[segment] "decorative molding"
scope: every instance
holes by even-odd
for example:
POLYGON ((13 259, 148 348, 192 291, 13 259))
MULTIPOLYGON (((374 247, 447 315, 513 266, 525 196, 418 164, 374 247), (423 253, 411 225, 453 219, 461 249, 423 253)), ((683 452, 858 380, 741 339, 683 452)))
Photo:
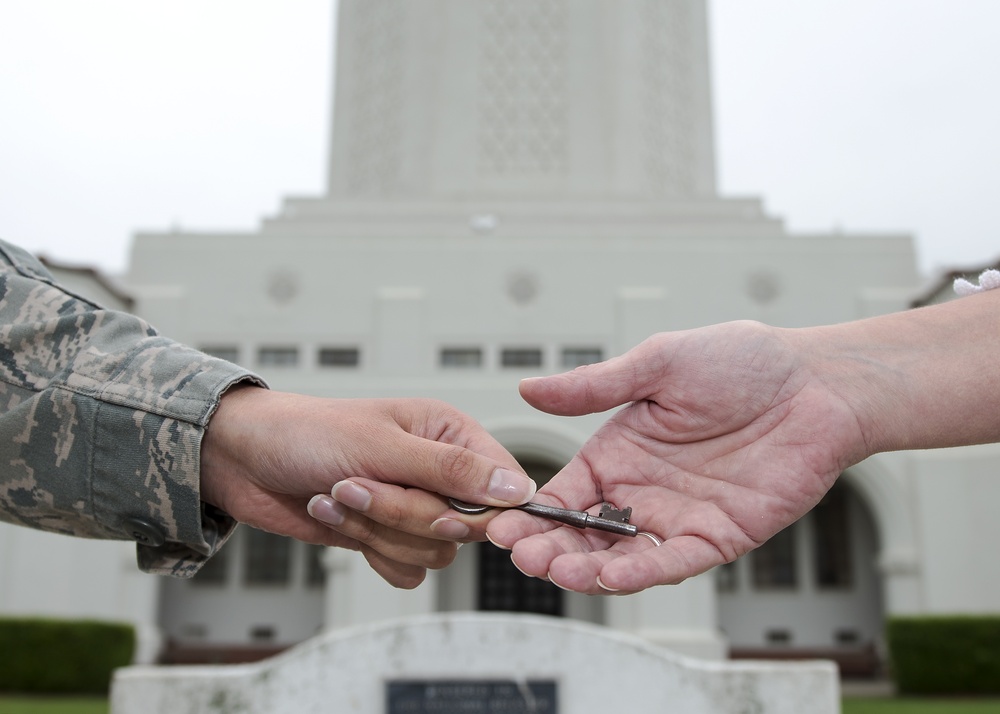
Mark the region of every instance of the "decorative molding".
POLYGON ((300 292, 300 278, 297 273, 289 269, 279 269, 272 272, 268 277, 266 285, 266 292, 270 299, 275 303, 281 305, 287 304, 294 300, 300 292))
POLYGON ((350 96, 349 123, 351 140, 348 152, 348 192, 353 195, 383 195, 389 193, 398 185, 401 162, 403 91, 405 66, 403 56, 405 5, 399 1, 380 0, 358 4, 352 30, 355 34, 354 81, 350 96))
POLYGON ((569 9, 566 0, 488 0, 481 4, 482 34, 479 70, 479 172, 485 177, 562 175, 568 170, 568 69, 567 42, 569 9))
POLYGON ((516 271, 508 275, 507 280, 507 294, 511 301, 518 305, 525 306, 535 301, 540 291, 540 285, 538 277, 533 273, 526 271, 516 271))
POLYGON ((695 31, 692 6, 685 0, 644 0, 640 12, 642 59, 642 129, 645 146, 645 169, 651 188, 656 192, 671 195, 691 195, 696 185, 696 160, 694 138, 696 131, 695 107, 696 87, 692 61, 694 50, 692 38, 695 31))
POLYGON ((761 305, 769 304, 780 296, 782 288, 780 279, 775 273, 765 270, 760 270, 747 275, 745 286, 746 295, 754 302, 761 305))

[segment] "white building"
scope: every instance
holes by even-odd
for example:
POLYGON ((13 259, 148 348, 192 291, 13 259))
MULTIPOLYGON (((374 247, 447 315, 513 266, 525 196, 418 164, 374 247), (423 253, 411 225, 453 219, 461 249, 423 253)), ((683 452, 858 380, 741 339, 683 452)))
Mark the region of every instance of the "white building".
MULTIPOLYGON (((278 389, 331 397, 428 396, 445 400, 476 417, 542 481, 570 459, 604 417, 562 419, 537 413, 520 401, 515 385, 524 376, 556 371, 621 353, 652 333, 745 318, 791 327, 849 320, 907 308, 919 287, 913 243, 907 235, 791 235, 752 198, 720 198, 715 183, 707 33, 703 0, 427 0, 341 0, 332 145, 327 195, 289 200, 253 233, 147 233, 136 236, 128 279, 136 310, 165 334, 258 370, 278 389)), ((159 632, 172 658, 232 658, 291 644, 319 630, 413 613, 485 609, 543 612, 606 624, 700 657, 826 654, 862 670, 875 660, 886 615, 1000 610, 1000 564, 979 557, 983 544, 1000 540, 995 508, 1000 501, 1000 449, 991 447, 878 455, 849 470, 824 504, 764 547, 720 571, 625 598, 578 596, 521 576, 490 544, 463 547, 456 562, 412 592, 387 587, 353 552, 321 551, 244 528, 193 582, 136 574, 128 545, 88 543, 6 527, 0 528, 0 612, 125 617, 139 624, 152 653, 159 632), (80 568, 102 574, 81 589, 80 568)))

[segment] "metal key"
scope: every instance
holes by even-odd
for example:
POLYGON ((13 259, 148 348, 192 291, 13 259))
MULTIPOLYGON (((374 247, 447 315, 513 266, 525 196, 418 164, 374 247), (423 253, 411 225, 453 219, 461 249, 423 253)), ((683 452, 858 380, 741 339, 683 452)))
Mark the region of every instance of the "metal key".
MULTIPOLYGON (((630 524, 631 506, 620 510, 605 501, 597 517, 582 511, 567 509, 535 503, 527 503, 514 507, 533 515, 543 517, 580 528, 590 528, 633 537, 639 532, 637 526, 630 524)), ((476 504, 471 504, 455 499, 449 499, 450 506, 461 513, 473 515, 484 513, 494 507, 476 504)))

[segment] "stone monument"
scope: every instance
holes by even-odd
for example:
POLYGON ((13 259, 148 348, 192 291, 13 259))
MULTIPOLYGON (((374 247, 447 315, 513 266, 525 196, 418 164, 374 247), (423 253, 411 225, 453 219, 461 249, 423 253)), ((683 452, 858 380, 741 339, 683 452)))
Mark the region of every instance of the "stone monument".
POLYGON ((182 667, 132 667, 120 670, 112 681, 111 714, 304 714, 328 712, 367 714, 443 714, 620 712, 690 714, 834 714, 840 710, 837 668, 830 662, 716 662, 685 658, 635 636, 584 623, 543 616, 472 613, 455 613, 419 616, 329 632, 268 660, 250 665, 182 667))

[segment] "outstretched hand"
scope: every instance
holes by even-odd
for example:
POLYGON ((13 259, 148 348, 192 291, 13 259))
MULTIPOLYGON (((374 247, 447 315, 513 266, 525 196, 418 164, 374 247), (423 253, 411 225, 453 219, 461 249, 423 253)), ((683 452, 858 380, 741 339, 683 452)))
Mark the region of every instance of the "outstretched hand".
POLYGON ((632 593, 655 585, 676 583, 734 559, 756 547, 806 513, 829 490, 843 469, 867 456, 865 439, 854 412, 832 383, 812 373, 794 343, 793 333, 747 321, 682 332, 657 334, 622 356, 562 374, 524 380, 520 388, 524 400, 542 411, 565 416, 596 413, 627 404, 595 433, 573 460, 537 493, 536 501, 595 512, 603 501, 634 508, 631 521, 663 542, 657 547, 651 538, 625 538, 553 524, 512 509, 491 520, 487 530, 491 542, 512 549, 513 562, 526 574, 551 580, 563 588, 590 594, 609 592, 632 593))
POLYGON ((507 506, 523 503, 532 497, 535 486, 514 460, 474 419, 442 402, 429 399, 325 399, 238 386, 227 392, 211 421, 202 445, 201 499, 223 509, 242 523, 309 542, 360 550, 374 570, 396 587, 413 588, 425 578, 427 568, 442 568, 454 559, 460 540, 482 540, 489 517, 464 519, 442 518, 449 508, 440 493, 479 503, 507 506))

